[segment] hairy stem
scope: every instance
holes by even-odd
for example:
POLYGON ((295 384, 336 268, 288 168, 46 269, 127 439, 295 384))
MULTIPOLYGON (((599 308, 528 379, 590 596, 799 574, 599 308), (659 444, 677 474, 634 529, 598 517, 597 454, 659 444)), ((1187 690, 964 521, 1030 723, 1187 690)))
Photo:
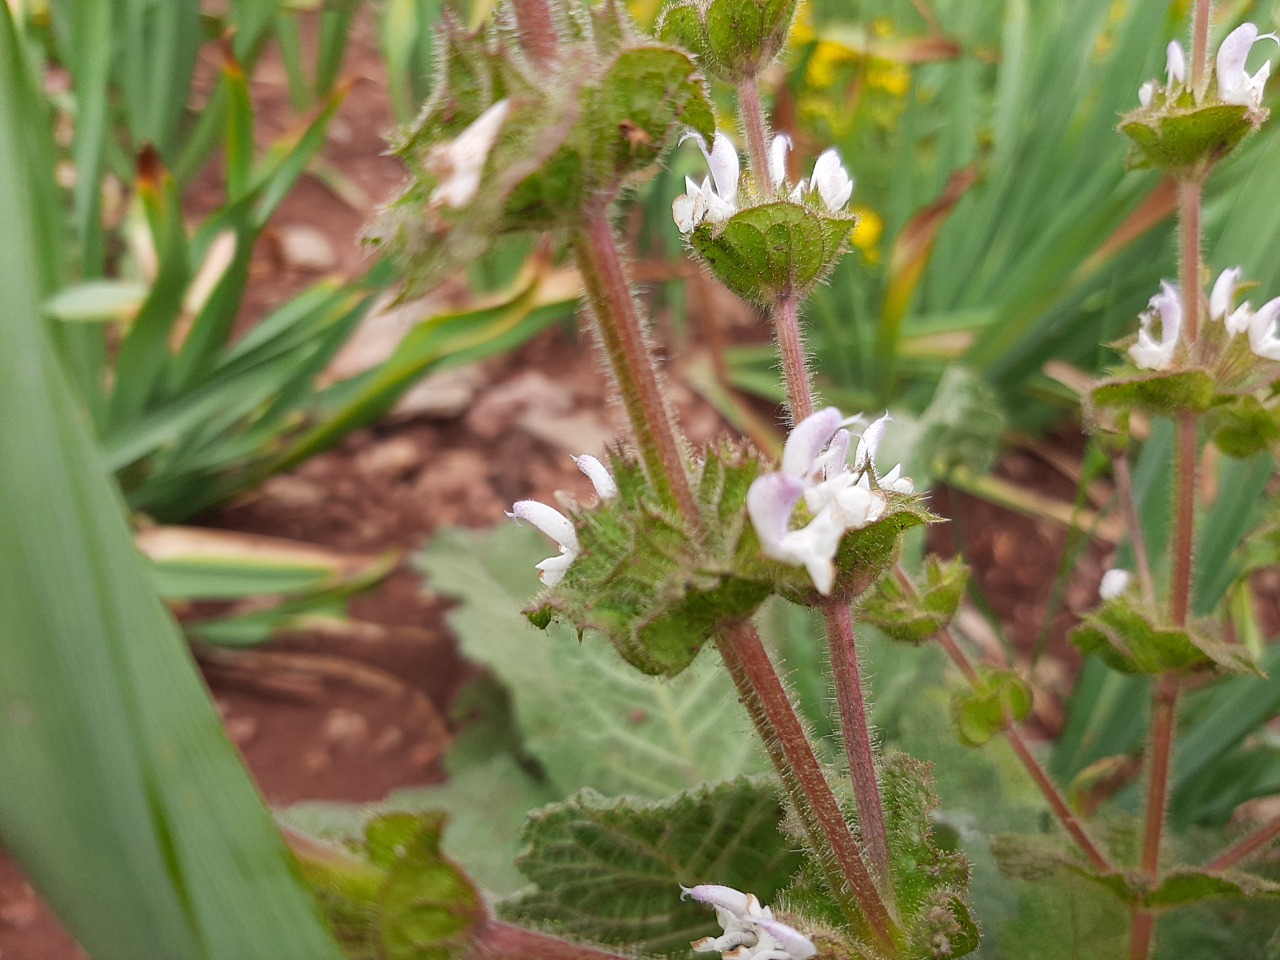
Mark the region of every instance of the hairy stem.
MULTIPOLYGON (((1166 813, 1180 679, 1176 673, 1165 673, 1157 681, 1152 703, 1150 760, 1140 869, 1151 882, 1158 880, 1160 847, 1166 813)), ((1170 588, 1170 620, 1175 627, 1186 626, 1192 591, 1194 534, 1198 458, 1196 414, 1183 412, 1177 420, 1176 475, 1172 577, 1170 588)), ((1200 278, 1202 266, 1200 225, 1203 190, 1203 173, 1178 181, 1180 232, 1179 278, 1183 303, 1183 336, 1193 357, 1198 357, 1198 337, 1201 302, 1200 278)), ((1130 944, 1130 960, 1148 960, 1156 921, 1150 912, 1135 909, 1130 944)), ((1197 1, 1193 31, 1193 68, 1203 71, 1210 3, 1197 1)))
POLYGON ((1280 814, 1250 833, 1209 863, 1205 868, 1210 871, 1221 871, 1229 869, 1259 853, 1280 836, 1280 814))
POLYGON ((774 322, 789 401, 790 411, 793 423, 801 421, 812 414, 814 406, 805 344, 798 317, 797 303, 793 297, 788 296, 780 299, 776 305, 774 316, 774 322))
POLYGON ((758 188, 764 189, 769 183, 767 159, 767 127, 761 103, 757 84, 754 79, 748 79, 739 84, 737 90, 741 111, 741 121, 745 135, 749 168, 758 188))
POLYGON ((516 17, 519 40, 522 49, 532 62, 541 67, 546 67, 555 61, 558 53, 559 38, 550 6, 547 0, 513 0, 513 9, 516 17))
POLYGON ((834 602, 823 607, 832 661, 832 670, 843 739, 858 810, 860 828, 873 867, 882 882, 889 878, 889 854, 884 812, 875 763, 875 755, 871 739, 867 707, 862 686, 852 615, 847 602, 834 602))
POLYGON ((1148 553, 1137 507, 1127 454, 1122 452, 1112 458, 1114 473, 1118 492, 1120 496, 1126 525, 1144 597, 1149 604, 1154 604, 1156 600, 1155 586, 1148 553))
POLYGON ((660 497, 677 508, 689 522, 696 522, 698 513, 684 465, 680 441, 668 414, 657 369, 631 291, 629 282, 609 217, 607 202, 601 199, 584 211, 585 223, 573 236, 573 247, 597 328, 610 367, 650 481, 660 497))
POLYGON ((723 626, 717 636, 717 645, 804 828, 833 895, 856 928, 863 929, 890 953, 894 952, 896 926, 820 766, 803 727, 753 625, 741 622, 723 626), (829 851, 829 857, 821 855, 823 850, 829 851))
MULTIPOLYGON (((1099 870, 1105 873, 1114 872, 1114 867, 1074 813, 1058 787, 1034 755, 1018 730, 1012 717, 1006 715, 1003 733, 1014 752, 1045 798, 1060 823, 1088 860, 1099 870)), ((943 649, 971 686, 978 689, 983 683, 980 674, 949 628, 945 626, 938 632, 938 638, 943 649)), ((895 568, 895 575, 909 596, 918 597, 918 592, 906 571, 900 565, 895 568)))

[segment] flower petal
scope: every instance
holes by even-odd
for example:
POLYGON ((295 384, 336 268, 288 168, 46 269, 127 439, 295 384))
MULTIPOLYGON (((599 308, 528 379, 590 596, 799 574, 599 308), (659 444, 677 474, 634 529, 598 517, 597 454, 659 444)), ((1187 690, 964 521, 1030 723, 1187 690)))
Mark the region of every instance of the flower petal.
POLYGON ((1280 298, 1276 298, 1261 306, 1251 319, 1248 331, 1250 346, 1255 355, 1267 360, 1280 361, 1280 335, 1277 330, 1280 325, 1280 298))
POLYGON ((720 132, 716 132, 709 154, 699 138, 699 143, 702 148, 715 183, 716 192, 725 203, 736 209, 737 192, 740 173, 740 162, 737 152, 729 138, 720 132))
POLYGON ((618 488, 610 473, 600 460, 593 456, 587 455, 582 455, 572 458, 579 469, 591 482, 601 500, 609 500, 618 495, 618 488))
POLYGON ((690 898, 726 911, 738 917, 746 917, 751 897, 752 896, 727 886, 710 884, 702 884, 687 888, 681 885, 681 899, 690 898))
POLYGON ((1210 318, 1216 321, 1224 321, 1227 316, 1234 298, 1235 288, 1242 276, 1242 271, 1240 267, 1224 269, 1216 280, 1211 292, 1209 304, 1210 318))
POLYGON ((790 531, 790 523, 796 507, 804 491, 803 480, 785 473, 770 473, 759 477, 751 483, 747 496, 747 511, 766 555, 775 556, 790 531))
POLYGON ((505 99, 492 105, 450 142, 438 145, 431 150, 425 161, 426 168, 440 178, 430 197, 431 202, 457 209, 467 205, 477 193, 487 158, 510 112, 510 102, 505 99))
POLYGON ((1141 107, 1149 107, 1153 101, 1156 85, 1154 81, 1145 81, 1139 88, 1138 94, 1141 107))
POLYGON ((1171 40, 1167 47, 1166 75, 1169 86, 1184 83, 1186 74, 1186 59, 1184 51, 1180 43, 1176 40, 1171 40))
POLYGON ((791 137, 780 133, 773 138, 770 145, 768 159, 768 173, 771 186, 775 189, 779 189, 785 184, 786 176, 786 156, 792 145, 791 137))
POLYGON ((562 549, 576 553, 579 548, 579 542, 572 522, 555 508, 535 500, 517 501, 508 515, 518 521, 523 520, 529 522, 541 532, 559 544, 562 549))
POLYGON ((756 921, 759 927, 775 940, 785 953, 792 960, 809 960, 817 954, 817 948, 811 940, 787 924, 780 921, 769 919, 761 919, 756 921))
POLYGON ((785 442, 781 466, 782 473, 797 477, 809 477, 814 469, 816 460, 844 421, 837 407, 826 407, 812 414, 795 425, 785 442))
POLYGON ((888 424, 893 421, 887 411, 883 416, 869 425, 863 433, 857 446, 854 458, 854 473, 860 473, 866 471, 869 467, 874 473, 875 465, 875 456, 888 424))
POLYGON ((1103 576, 1099 588, 1099 597, 1105 601, 1114 599, 1124 593, 1132 580, 1132 575, 1128 570, 1118 569, 1108 569, 1103 576))
POLYGON ((842 163, 838 152, 833 148, 825 151, 818 157, 813 170, 812 181, 829 210, 834 213, 842 210, 850 199, 855 185, 842 163))

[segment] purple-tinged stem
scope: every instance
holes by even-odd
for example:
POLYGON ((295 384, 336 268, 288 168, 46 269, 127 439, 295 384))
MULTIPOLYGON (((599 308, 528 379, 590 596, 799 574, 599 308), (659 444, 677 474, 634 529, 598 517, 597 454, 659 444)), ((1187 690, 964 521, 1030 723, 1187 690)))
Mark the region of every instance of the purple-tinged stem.
POLYGON ((737 90, 741 111, 741 121, 746 141, 749 169, 758 188, 765 188, 769 183, 767 157, 768 130, 761 103, 756 79, 748 79, 739 84, 737 90))
POLYGON ((1191 88, 1198 102, 1202 98, 1207 87, 1208 41, 1212 9, 1212 0, 1196 0, 1192 29, 1191 70, 1191 88))
POLYGON ((681 443, 669 417, 657 368, 642 325, 610 220, 607 202, 601 198, 584 211, 585 225, 573 236, 573 247, 599 335, 650 481, 660 497, 676 507, 688 522, 697 524, 698 512, 684 465, 681 443))
POLYGON ((796 300, 788 295, 778 300, 774 314, 774 322, 787 390, 792 421, 796 423, 811 415, 814 407, 808 362, 803 334, 800 328, 796 300))
POLYGON ((889 875, 889 856, 887 832, 870 731, 867 706, 863 692, 852 616, 847 602, 836 602, 823 606, 832 661, 832 670, 844 744, 858 810, 861 832, 873 867, 880 879, 887 882, 889 875))
POLYGON ((741 622, 722 627, 717 636, 718 647, 749 713, 803 825, 832 894, 855 926, 866 930, 891 956, 895 953, 896 927, 874 878, 868 868, 784 688, 753 625, 741 622), (830 857, 822 856, 823 849, 830 851, 830 857))
POLYGON ((557 59, 559 38, 554 19, 548 0, 512 0, 521 48, 531 61, 538 66, 546 67, 557 59))
POLYGON ((1280 836, 1280 815, 1277 815, 1228 849, 1205 866, 1208 871, 1214 872, 1227 870, 1250 858, 1263 850, 1280 836))
MULTIPOLYGON (((1093 865, 1103 873, 1112 873, 1115 869, 1072 810, 1058 787, 1034 755, 1018 730, 1012 717, 1006 715, 1003 733, 1018 758, 1044 796, 1061 825, 1093 865)), ((944 626, 938 633, 940 645, 971 686, 976 689, 982 686, 983 681, 976 668, 948 627, 944 626)), ((917 597, 918 593, 913 582, 899 565, 894 572, 909 596, 917 597)))

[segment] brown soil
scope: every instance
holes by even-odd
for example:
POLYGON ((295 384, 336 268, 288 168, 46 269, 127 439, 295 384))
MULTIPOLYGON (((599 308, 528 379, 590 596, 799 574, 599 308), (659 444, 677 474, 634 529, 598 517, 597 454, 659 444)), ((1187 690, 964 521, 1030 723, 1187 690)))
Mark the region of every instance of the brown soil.
MULTIPOLYGON (((490 361, 472 379, 450 385, 463 394, 452 409, 389 419, 203 520, 211 526, 281 536, 350 551, 415 550, 441 525, 492 525, 513 500, 528 497, 549 498, 557 489, 588 493, 568 453, 594 449, 616 430, 597 361, 568 330, 549 331, 510 356, 490 361)), ((278 805, 302 799, 376 800, 393 788, 441 780, 441 757, 452 735, 449 715, 452 699, 471 668, 459 658, 442 618, 447 604, 403 564, 381 586, 351 602, 352 630, 289 636, 259 651, 199 653, 215 701, 268 801, 278 805)), ((935 548, 953 543, 978 567, 976 578, 1024 661, 1039 632, 1064 541, 1062 529, 1015 515, 972 497, 940 491, 932 506, 957 521, 935 535, 935 548)), ((329 270, 350 274, 362 269, 362 256, 350 241, 371 213, 339 199, 321 181, 306 175, 280 211, 259 256, 243 320, 245 326, 329 270), (286 233, 301 227, 317 232, 333 256, 329 267, 289 260, 286 233)), ((402 177, 397 162, 382 156, 382 134, 393 125, 379 82, 357 83, 339 114, 323 157, 375 201, 388 197, 402 177)), ((4 960, 68 960, 79 953, 12 861, 0 855, 0 957, 4 960)), ((264 134, 278 133, 292 122, 280 66, 270 55, 255 76, 254 92, 264 134)), ((1071 500, 1075 486, 1040 459, 1016 452, 1001 467, 1006 477, 1071 500)), ((679 383, 678 366, 671 391, 692 441, 705 442, 725 428, 719 418, 679 383)), ((1073 670, 1061 640, 1064 611, 1053 624, 1048 652, 1038 662, 1039 678, 1060 693, 1073 670)), ((371 20, 362 17, 347 62, 374 78, 381 69, 371 20)), ((193 221, 217 206, 222 197, 219 167, 214 162, 188 198, 193 221)), ((1087 555, 1075 572, 1066 607, 1086 604, 1103 567, 1096 555, 1087 555)), ((1040 704, 1040 720, 1050 731, 1058 725, 1055 696, 1040 704)), ((211 77, 212 63, 202 63, 202 76, 211 77)))

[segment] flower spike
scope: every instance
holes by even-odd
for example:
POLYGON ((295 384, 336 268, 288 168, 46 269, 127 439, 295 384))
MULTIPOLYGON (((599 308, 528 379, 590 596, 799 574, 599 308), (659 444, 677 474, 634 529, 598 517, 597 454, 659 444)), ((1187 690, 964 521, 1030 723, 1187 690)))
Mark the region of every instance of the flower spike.
POLYGON ((1273 33, 1259 35, 1257 26, 1252 23, 1244 23, 1231 32, 1222 43, 1216 56, 1216 71, 1219 97, 1225 103, 1257 108, 1261 106, 1266 81, 1269 77, 1271 65, 1269 60, 1252 76, 1247 73, 1245 66, 1249 54, 1256 43, 1266 39, 1275 40, 1280 45, 1280 39, 1273 33))

